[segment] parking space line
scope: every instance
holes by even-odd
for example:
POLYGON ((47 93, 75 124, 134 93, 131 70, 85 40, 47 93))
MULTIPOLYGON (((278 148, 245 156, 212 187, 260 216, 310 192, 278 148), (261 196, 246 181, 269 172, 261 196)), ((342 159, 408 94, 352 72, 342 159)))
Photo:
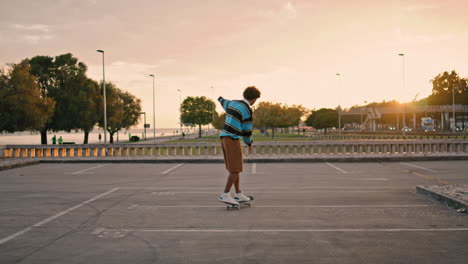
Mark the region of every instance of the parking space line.
POLYGON ((176 165, 165 171, 161 173, 154 173, 157 174, 161 174, 166 175, 178 168, 183 165, 185 164, 182 163, 177 165, 176 165))
POLYGON ((399 163, 401 164, 414 167, 417 168, 428 171, 435 173, 438 173, 438 171, 433 170, 419 166, 407 163, 401 162, 399 163))
MULTIPOLYGON (((324 192, 329 193, 333 192, 346 193, 377 193, 398 192, 406 192, 409 190, 405 190, 401 189, 403 190, 320 190, 298 191, 294 191, 295 195, 297 193, 313 193, 318 192, 316 193, 324 192)), ((171 195, 178 194, 178 193, 189 194, 215 194, 220 192, 212 191, 178 191, 176 192, 171 192, 171 195)), ((260 193, 265 194, 280 194, 282 193, 291 194, 291 191, 260 191, 252 190, 248 189, 250 190, 246 190, 246 192, 260 193)), ((160 195, 156 193, 152 193, 158 195, 160 195)))
POLYGON ((363 181, 386 181, 389 179, 383 178, 369 178, 367 179, 352 179, 350 180, 363 181))
POLYGON ((344 170, 328 162, 325 163, 330 166, 343 173, 344 174, 348 173, 344 170))
POLYGON ((92 233, 95 234, 101 232, 175 232, 173 233, 182 232, 190 232, 194 233, 198 232, 211 233, 221 233, 244 232, 288 232, 354 232, 436 232, 459 231, 468 231, 468 228, 402 228, 369 229, 365 228, 349 229, 154 229, 142 228, 140 229, 136 228, 110 229, 99 227, 92 233))
MULTIPOLYGON (((298 186, 296 187, 268 187, 268 189, 286 189, 292 190, 299 189, 378 189, 395 190, 399 189, 400 190, 407 190, 407 187, 393 187, 389 188, 380 186, 298 186)), ((144 190, 209 190, 213 189, 214 190, 218 190, 218 187, 148 187, 144 190)), ((127 190, 131 190, 142 189, 138 187, 119 187, 119 189, 127 190)), ((254 187, 250 187, 249 190, 251 191, 255 191, 254 187)), ((268 190, 266 189, 261 187, 261 190, 268 190)))
MULTIPOLYGON (((258 208, 401 208, 424 207, 436 207, 433 205, 420 205, 416 204, 414 205, 315 205, 317 206, 311 205, 283 205, 285 206, 279 205, 259 205, 261 206, 256 205, 253 207, 258 208)), ((136 208, 221 208, 226 205, 137 205, 135 204, 128 207, 129 210, 136 208)))
POLYGON ((71 173, 64 173, 67 174, 91 174, 94 172, 86 172, 86 171, 102 167, 107 165, 109 164, 105 164, 98 166, 94 167, 79 171, 71 173))
POLYGON ((115 188, 108 191, 94 197, 86 201, 72 207, 55 215, 50 217, 35 224, 26 228, 7 237, 0 240, 0 245, 5 243, 32 230, 34 228, 40 227, 41 226, 55 219, 76 209, 82 206, 92 202, 98 199, 115 191, 119 190, 119 188, 115 188))

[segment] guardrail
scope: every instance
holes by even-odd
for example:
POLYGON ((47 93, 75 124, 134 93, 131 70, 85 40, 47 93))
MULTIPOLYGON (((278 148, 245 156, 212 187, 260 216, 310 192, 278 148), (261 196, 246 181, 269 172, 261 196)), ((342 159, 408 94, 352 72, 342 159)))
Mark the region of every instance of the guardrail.
MULTIPOLYGON (((468 154, 468 140, 381 140, 371 141, 327 141, 305 142, 262 142, 254 144, 249 157, 290 157, 297 156, 306 157, 338 155, 353 157, 367 156, 396 155, 434 156, 447 155, 468 154)), ((173 144, 123 144, 57 145, 8 145, 3 149, 5 158, 54 158, 63 157, 71 158, 78 157, 151 157, 183 157, 187 158, 216 157, 222 157, 222 151, 219 143, 175 143, 173 144)), ((247 146, 244 146, 244 154, 248 153, 247 146)))

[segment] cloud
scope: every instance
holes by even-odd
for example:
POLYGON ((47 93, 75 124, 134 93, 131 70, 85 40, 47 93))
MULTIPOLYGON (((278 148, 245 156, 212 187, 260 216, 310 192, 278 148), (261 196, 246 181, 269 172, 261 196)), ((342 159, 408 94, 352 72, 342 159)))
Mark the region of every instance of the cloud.
POLYGON ((51 32, 49 25, 41 24, 11 24, 6 32, 4 32, 5 35, 9 35, 10 37, 9 39, 13 41, 21 41, 21 42, 25 41, 26 43, 35 45, 42 41, 47 40, 53 39, 54 35, 51 32))
MULTIPOLYGON (((153 74, 157 75, 156 71, 159 65, 154 65, 138 63, 131 63, 123 61, 117 61, 105 65, 106 81, 110 81, 115 83, 121 88, 125 90, 132 90, 136 91, 142 88, 141 86, 135 85, 141 82, 146 82, 150 79, 149 74, 153 74)), ((88 70, 88 75, 93 79, 98 81, 102 79, 102 64, 98 65, 89 65, 88 70)))
POLYGON ((22 36, 22 39, 26 40, 28 43, 33 44, 38 44, 40 41, 45 40, 49 40, 53 38, 53 35, 26 35, 22 36))
POLYGON ((38 32, 47 33, 49 32, 49 26, 44 24, 34 24, 28 25, 16 24, 12 24, 11 27, 18 30, 23 31, 34 31, 38 32))
POLYGON ((463 36, 457 33, 432 34, 417 34, 405 33, 400 29, 396 29, 394 32, 394 36, 397 41, 401 43, 412 44, 430 43, 439 42, 449 42, 463 40, 464 38, 463 36))
POLYGON ((295 19, 297 16, 297 10, 295 6, 290 2, 289 1, 285 3, 280 7, 276 9, 261 10, 260 9, 258 13, 260 17, 262 17, 270 19, 277 19, 281 21, 292 19, 295 19))
POLYGON ((437 8, 437 6, 433 4, 417 4, 413 5, 410 5, 403 8, 406 12, 416 12, 426 10, 431 10, 437 8))
POLYGON ((287 2, 287 3, 283 5, 281 12, 283 15, 284 16, 292 19, 297 17, 297 11, 296 9, 291 2, 287 2))

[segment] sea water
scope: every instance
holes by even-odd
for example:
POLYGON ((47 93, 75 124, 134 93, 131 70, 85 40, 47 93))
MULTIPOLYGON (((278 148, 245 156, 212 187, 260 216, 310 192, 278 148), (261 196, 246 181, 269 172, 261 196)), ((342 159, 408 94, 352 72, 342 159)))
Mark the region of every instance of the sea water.
MULTIPOLYGON (((30 144, 41 144, 41 136, 39 132, 16 132, 14 133, 0 133, 0 145, 30 144)), ((52 145, 52 137, 55 135, 57 139, 61 136, 64 142, 75 142, 75 144, 83 144, 84 138, 84 131, 73 131, 69 132, 61 131, 55 132, 50 130, 47 134, 47 143, 52 145)), ((144 129, 132 129, 116 132, 113 137, 115 143, 129 142, 129 136, 136 136, 140 137, 140 141, 145 139, 144 129)), ((88 134, 88 144, 104 143, 104 137, 103 130, 94 130, 88 134), (101 141, 99 141, 99 134, 101 134, 101 141)), ((156 129, 156 137, 178 135, 182 134, 180 128, 166 128, 162 129, 156 129)), ((185 134, 196 133, 197 128, 184 128, 183 131, 185 134)), ((146 138, 153 138, 153 129, 146 129, 146 138)), ((110 136, 107 132, 107 143, 110 140, 110 136)))

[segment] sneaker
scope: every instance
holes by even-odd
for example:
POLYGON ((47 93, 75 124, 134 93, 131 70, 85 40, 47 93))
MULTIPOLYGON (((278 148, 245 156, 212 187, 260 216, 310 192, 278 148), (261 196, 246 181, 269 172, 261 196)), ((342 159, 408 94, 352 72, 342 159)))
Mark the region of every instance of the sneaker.
POLYGON ((250 201, 250 198, 244 195, 243 192, 239 192, 241 193, 237 193, 234 195, 234 199, 239 202, 245 202, 250 201))
POLYGON ((230 193, 222 193, 220 197, 218 199, 219 201, 229 204, 235 205, 239 205, 239 203, 231 197, 230 193))

